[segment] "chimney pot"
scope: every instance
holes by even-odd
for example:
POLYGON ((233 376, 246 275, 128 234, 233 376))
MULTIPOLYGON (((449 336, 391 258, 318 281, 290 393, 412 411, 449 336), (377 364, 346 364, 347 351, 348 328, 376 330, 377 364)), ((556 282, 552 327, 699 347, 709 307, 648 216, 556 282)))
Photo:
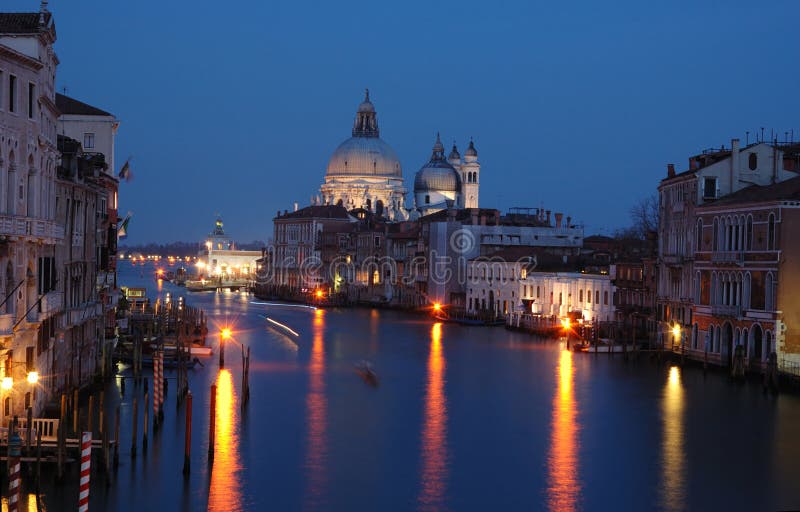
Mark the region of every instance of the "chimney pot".
MULTIPOLYGON (((669 177, 673 177, 676 175, 675 171, 674 164, 668 164, 667 167, 668 172, 667 175, 669 177)), ((693 159, 690 159, 690 168, 694 168, 692 166, 693 159)))

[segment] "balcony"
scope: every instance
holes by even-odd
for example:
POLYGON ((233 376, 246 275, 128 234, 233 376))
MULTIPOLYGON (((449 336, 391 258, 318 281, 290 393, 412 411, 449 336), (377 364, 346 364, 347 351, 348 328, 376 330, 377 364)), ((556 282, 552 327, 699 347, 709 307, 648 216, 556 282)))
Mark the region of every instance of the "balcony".
POLYGON ((729 264, 742 265, 744 260, 744 253, 741 251, 713 251, 711 258, 711 262, 719 264, 729 264))
POLYGON ((54 243, 63 240, 64 236, 64 228, 54 222, 21 216, 5 215, 0 215, 0 236, 15 237, 23 238, 32 241, 49 241, 54 243))
POLYGON ((15 314, 2 314, 0 317, 0 335, 7 336, 12 334, 12 330, 15 323, 15 314))
POLYGON ((96 317, 102 315, 102 305, 94 302, 92 303, 88 303, 75 308, 68 309, 66 315, 67 327, 75 326, 79 325, 88 320, 96 317))
POLYGON ((730 317, 737 318, 741 316, 742 308, 740 305, 711 305, 711 311, 713 316, 722 317, 730 317))
POLYGON ((42 321, 47 318, 52 316, 60 311, 61 311, 63 303, 63 292, 56 291, 52 291, 44 295, 40 303, 39 321, 42 321))

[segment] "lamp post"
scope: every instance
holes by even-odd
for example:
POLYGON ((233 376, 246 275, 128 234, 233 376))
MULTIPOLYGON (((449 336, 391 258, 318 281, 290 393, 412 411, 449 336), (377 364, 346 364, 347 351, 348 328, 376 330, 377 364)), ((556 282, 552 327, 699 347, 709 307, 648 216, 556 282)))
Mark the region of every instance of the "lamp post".
MULTIPOLYGON (((2 407, 2 415, 0 418, 4 418, 6 416, 5 405, 5 400, 14 388, 14 379, 10 376, 5 376, 0 382, 0 407, 2 407)), ((26 380, 29 386, 35 386, 39 380, 39 375, 37 371, 29 371, 26 376, 26 380)), ((9 410, 10 416, 13 410, 9 410)), ((32 401, 33 394, 31 395, 31 403, 32 401)), ((26 364, 24 363, 16 363, 19 364, 26 364)))

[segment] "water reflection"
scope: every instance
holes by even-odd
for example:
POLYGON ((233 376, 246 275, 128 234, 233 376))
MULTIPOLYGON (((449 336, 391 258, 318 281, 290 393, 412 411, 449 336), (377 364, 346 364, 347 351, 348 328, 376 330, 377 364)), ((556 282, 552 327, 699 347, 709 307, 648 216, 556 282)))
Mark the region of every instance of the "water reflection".
POLYGON ((580 428, 577 419, 578 410, 573 390, 573 381, 574 371, 572 361, 572 352, 566 349, 561 352, 559 365, 557 370, 558 388, 553 400, 553 411, 550 452, 548 458, 548 505, 551 510, 576 510, 582 485, 579 478, 579 462, 578 458, 579 444, 578 436, 580 428))
POLYGON ((216 406, 216 430, 215 451, 210 483, 208 511, 235 511, 242 510, 242 504, 240 475, 241 467, 238 450, 239 444, 239 434, 236 427, 238 420, 238 411, 235 388, 230 371, 226 369, 220 369, 217 379, 216 406))
POLYGON ((437 323, 432 326, 429 357, 428 362, 428 382, 425 400, 425 420, 422 433, 422 473, 421 490, 419 498, 419 510, 442 510, 444 503, 448 476, 446 439, 447 435, 447 406, 445 390, 445 360, 442 348, 442 323, 437 323))
POLYGON ((308 430, 306 462, 305 463, 307 474, 306 509, 317 509, 321 507, 327 479, 326 470, 327 448, 327 399, 325 393, 324 375, 325 371, 324 333, 324 310, 316 310, 312 324, 313 328, 313 337, 309 369, 309 388, 306 401, 308 430))
POLYGON ((669 376, 662 397, 663 432, 662 439, 662 487, 661 491, 662 505, 665 510, 681 510, 685 508, 685 475, 686 467, 684 437, 684 419, 683 415, 684 403, 684 391, 681 380, 680 370, 676 365, 670 368, 669 376))

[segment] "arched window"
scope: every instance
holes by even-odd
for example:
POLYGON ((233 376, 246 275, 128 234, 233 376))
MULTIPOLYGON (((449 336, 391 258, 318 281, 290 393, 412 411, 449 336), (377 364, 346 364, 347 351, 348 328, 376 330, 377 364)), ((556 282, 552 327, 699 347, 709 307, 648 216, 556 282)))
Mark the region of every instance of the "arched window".
POLYGON ((718 248, 719 234, 718 219, 715 217, 713 221, 713 229, 712 250, 717 252, 718 248))
POLYGON ((696 242, 695 251, 701 251, 703 247, 702 246, 703 224, 703 218, 698 219, 696 231, 696 242))
POLYGON ((758 166, 758 163, 757 154, 753 152, 752 151, 749 155, 748 160, 748 165, 750 170, 756 170, 758 166))
POLYGON ((603 296, 603 303, 604 305, 608 305, 608 291, 604 291, 603 296))
POLYGON ((767 246, 767 250, 775 250, 776 247, 775 242, 775 215, 772 213, 770 213, 768 223, 768 233, 767 246))
POLYGON ((583 293, 584 293, 582 289, 580 290, 579 291, 579 302, 583 303, 583 297, 584 297, 583 293))
POLYGON ((773 311, 773 292, 774 280, 771 272, 767 274, 765 282, 765 311, 773 311))
POLYGON ((752 215, 748 215, 746 222, 745 239, 745 247, 744 249, 748 251, 752 250, 753 226, 753 219, 752 215))

